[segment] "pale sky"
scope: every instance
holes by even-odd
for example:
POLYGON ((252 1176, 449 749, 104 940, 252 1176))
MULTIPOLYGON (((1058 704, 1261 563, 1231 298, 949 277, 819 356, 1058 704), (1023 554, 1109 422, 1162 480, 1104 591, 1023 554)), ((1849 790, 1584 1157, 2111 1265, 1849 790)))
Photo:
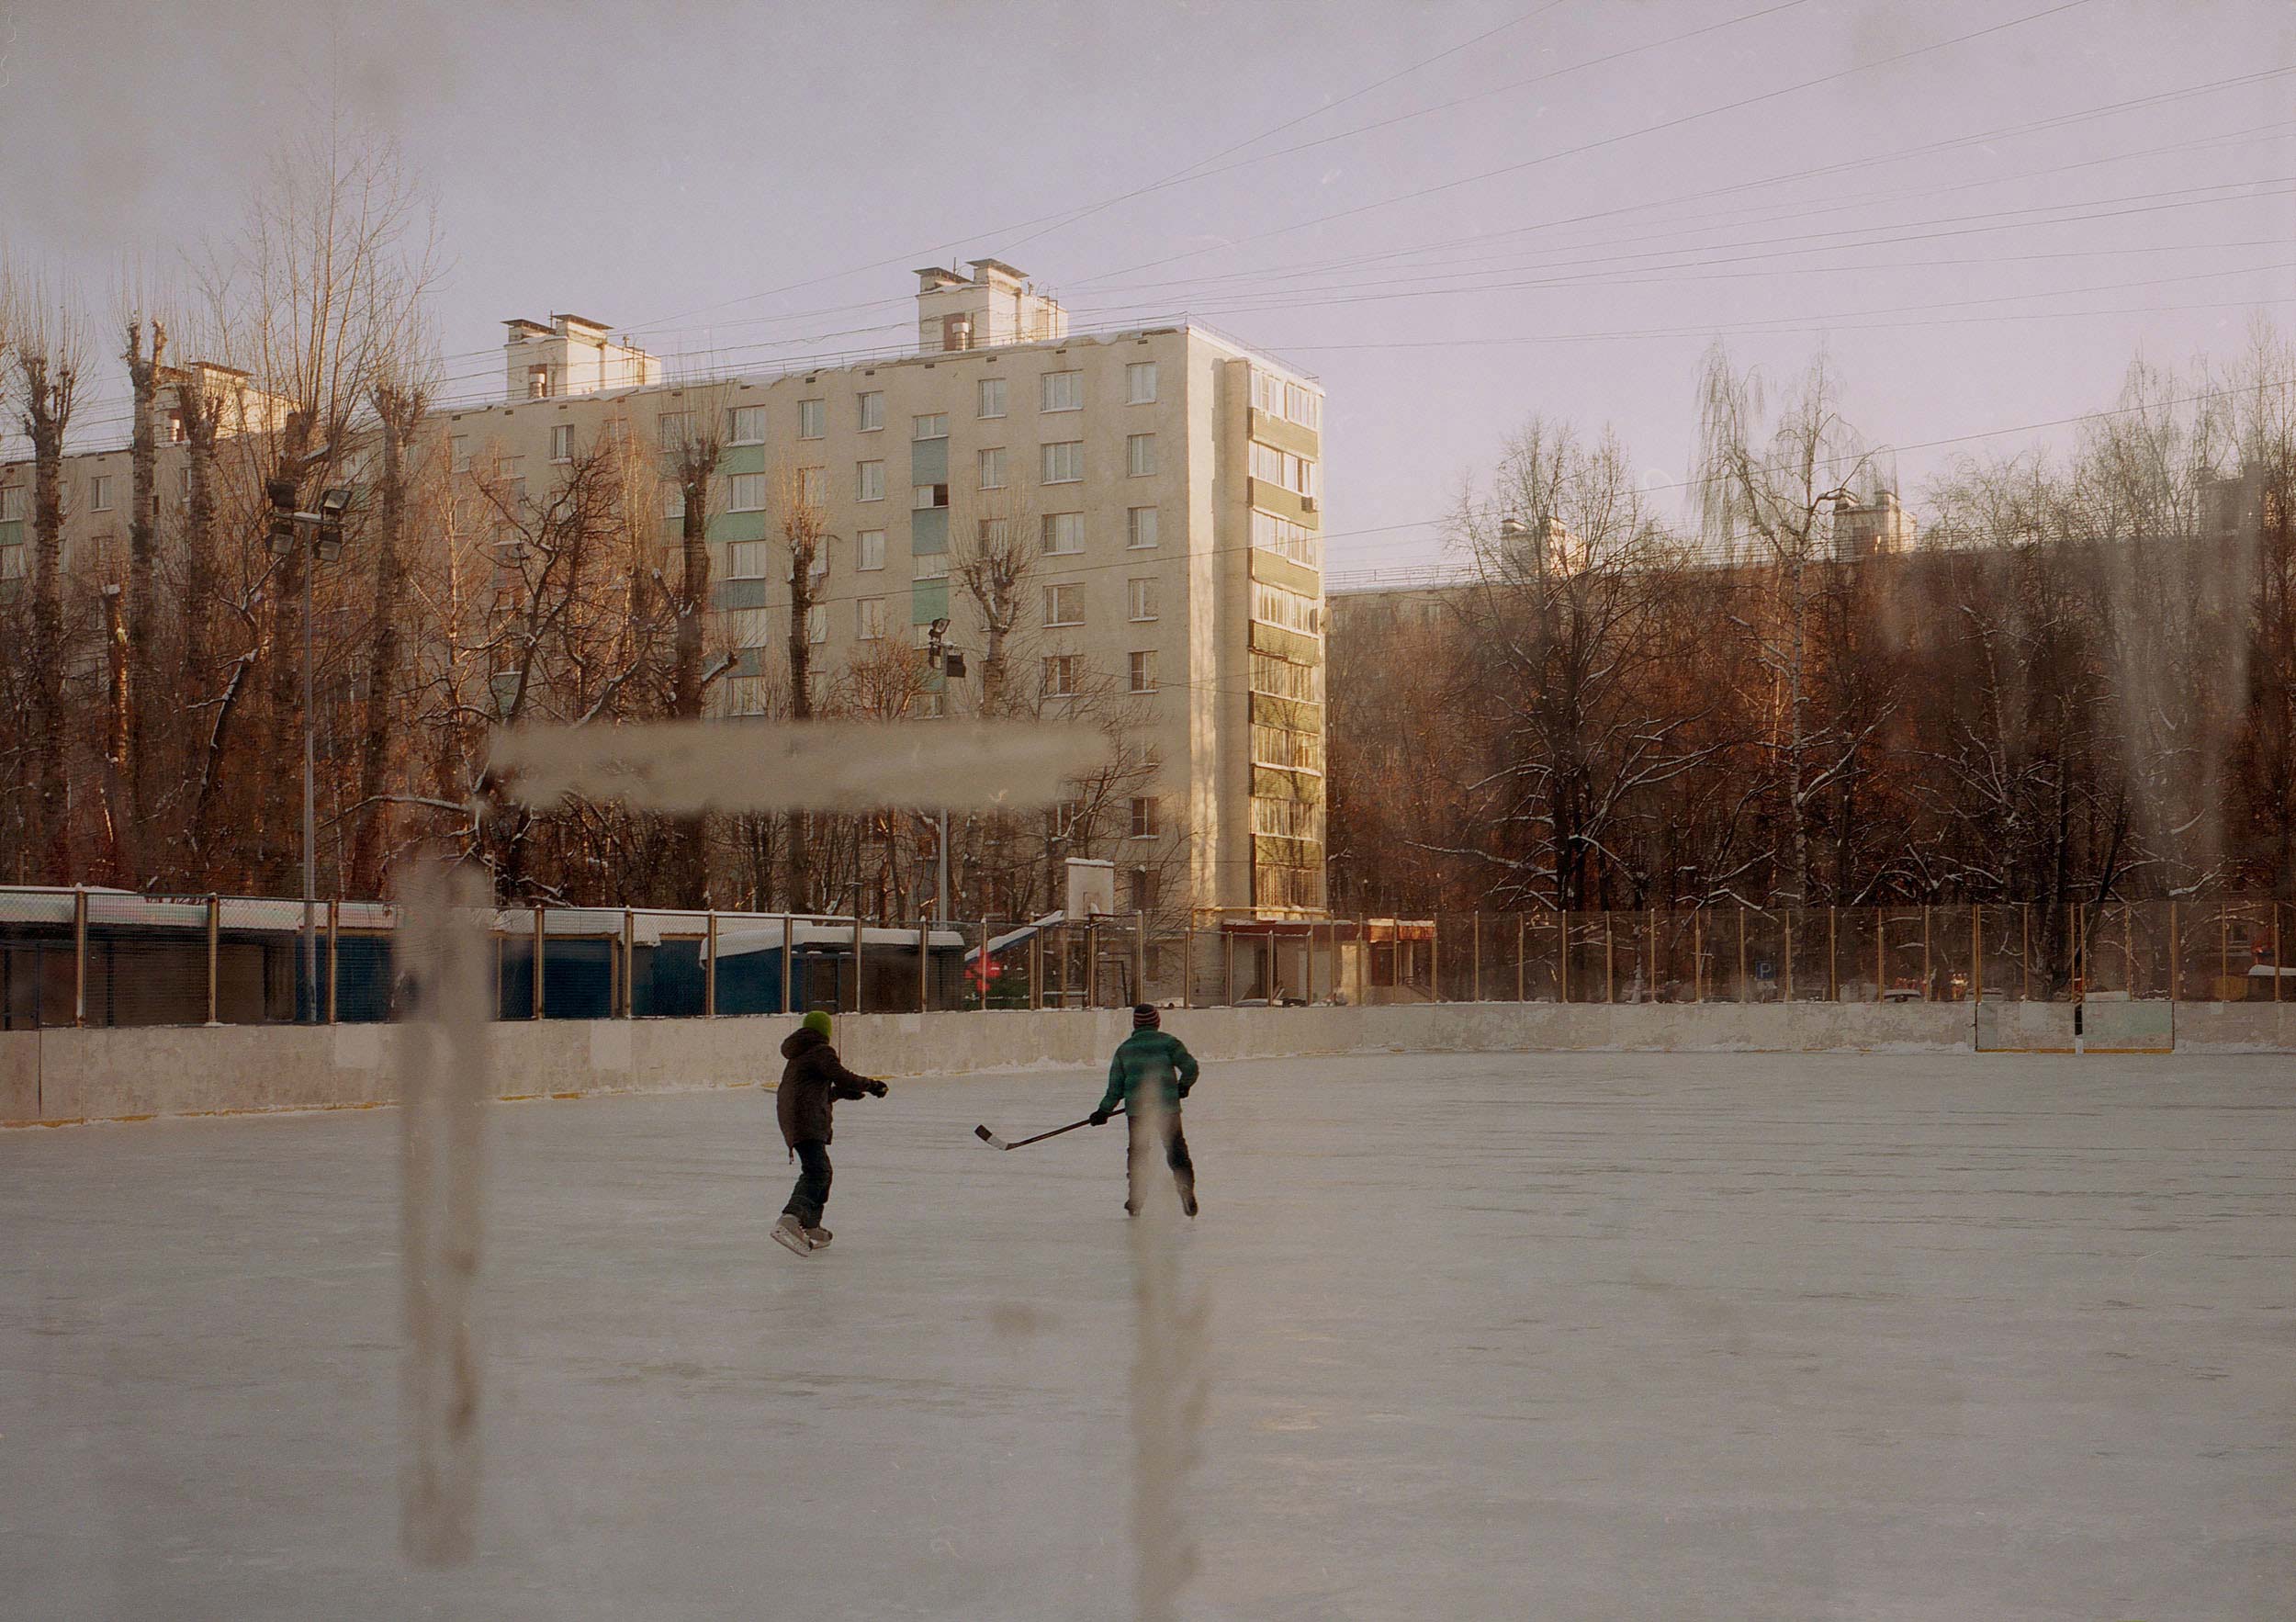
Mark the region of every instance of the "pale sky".
MULTIPOLYGON (((2171 365, 2235 355, 2258 308, 2296 329, 2296 6, 2280 0, 1445 0, 1415 5, 1242 0, 1122 5, 370 5, 0 0, 0 242, 23 263, 105 290, 133 260, 162 279, 200 234, 225 227, 273 142, 337 107, 390 136, 435 197, 447 268, 437 301, 450 397, 499 390, 501 320, 569 310, 630 331, 658 354, 745 366, 904 342, 917 264, 989 255, 1013 261, 1068 304, 1077 328, 1188 314, 1293 361, 1325 383, 1329 564, 1334 572, 1414 566, 1438 555, 1433 521, 1530 412, 1618 431, 1649 483, 1681 479, 1691 457, 1699 357, 1717 334, 1739 358, 1791 379, 1824 347, 1855 426, 1885 446, 1990 436, 1899 455, 1909 500, 1949 455, 2065 442, 2065 430, 1996 434, 2110 404, 2133 353, 2171 365)), ((125 383, 106 366, 88 419, 116 411, 125 383)))

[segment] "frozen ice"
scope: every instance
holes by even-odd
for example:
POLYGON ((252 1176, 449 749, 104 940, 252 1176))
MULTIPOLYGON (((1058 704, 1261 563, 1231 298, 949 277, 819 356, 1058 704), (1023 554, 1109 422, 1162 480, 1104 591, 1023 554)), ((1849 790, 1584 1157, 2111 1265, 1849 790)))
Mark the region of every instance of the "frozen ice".
POLYGON ((1101 1085, 1086 1072, 896 1081, 891 1098, 839 1108, 830 1250, 801 1259, 766 1240, 793 1174, 756 1090, 500 1105, 488 1111, 487 1240, 475 1325, 486 1360, 476 1555, 458 1571, 416 1571, 400 1557, 397 1125, 388 1110, 0 1132, 0 1611, 62 1617, 1119 1618, 1134 1614, 1139 1301, 1183 1301, 1203 1391, 1158 1409, 1178 1477, 1147 1499, 1193 1560, 1173 1610, 1182 1617, 2284 1617, 2296 1573, 2296 1075, 2287 1058, 1537 1055, 1276 1060, 1210 1065, 1187 1112, 1205 1209, 1194 1224, 1165 1215, 1172 1275, 1145 1280, 1124 1200, 1120 1126, 1002 1154, 973 1138, 980 1121, 1010 1137, 1082 1116, 1101 1085))

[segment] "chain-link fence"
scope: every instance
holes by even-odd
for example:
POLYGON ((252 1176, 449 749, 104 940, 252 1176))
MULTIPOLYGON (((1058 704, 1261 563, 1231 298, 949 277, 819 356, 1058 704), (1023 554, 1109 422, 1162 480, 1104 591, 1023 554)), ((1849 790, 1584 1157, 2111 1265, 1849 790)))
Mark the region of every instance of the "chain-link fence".
MULTIPOLYGON (((2296 1001, 2283 945, 2296 929, 2296 907, 2260 899, 1776 908, 1737 907, 1335 920, 1263 920, 1162 929, 1142 915, 885 921, 809 915, 560 907, 501 908, 489 917, 499 1019, 670 1019, 827 1010, 889 1013, 1120 1008, 1141 1000, 1206 1008, 1457 1002, 2296 1001)), ((379 903, 145 895, 104 889, 0 889, 0 1027, 369 1022, 398 1013, 397 908, 379 903)))

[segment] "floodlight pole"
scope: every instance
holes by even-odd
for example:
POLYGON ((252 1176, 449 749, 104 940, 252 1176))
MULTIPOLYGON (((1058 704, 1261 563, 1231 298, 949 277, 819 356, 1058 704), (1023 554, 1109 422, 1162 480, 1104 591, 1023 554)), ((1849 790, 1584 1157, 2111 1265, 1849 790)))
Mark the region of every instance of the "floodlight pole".
MULTIPOLYGON (((303 897, 301 932, 302 984, 310 998, 315 1021, 317 1009, 315 913, 316 896, 314 663, 314 598, 313 579, 319 559, 315 531, 302 573, 303 663, 301 677, 301 703, 303 721, 301 855, 303 897)), ((298 546, 304 538, 298 525, 298 546)))

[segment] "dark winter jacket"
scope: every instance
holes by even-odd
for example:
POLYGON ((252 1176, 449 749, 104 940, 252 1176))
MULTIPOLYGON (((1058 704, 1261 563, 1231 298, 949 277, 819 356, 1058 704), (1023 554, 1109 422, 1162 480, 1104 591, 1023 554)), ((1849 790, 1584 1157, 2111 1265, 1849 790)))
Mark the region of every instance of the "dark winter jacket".
POLYGON ((1141 1090, 1153 1083, 1160 1085, 1165 1110, 1174 1112, 1199 1077, 1199 1064, 1179 1039, 1155 1028, 1138 1029, 1117 1048, 1111 1061, 1108 1088, 1099 1108, 1112 1112, 1120 1103, 1129 1108, 1141 1090))
POLYGON ((857 1099, 874 1090, 875 1084, 844 1067, 829 1041, 816 1031, 801 1028, 786 1038, 780 1050, 787 1061, 777 1095, 777 1119, 786 1144, 793 1147, 804 1141, 832 1142, 832 1107, 837 1099, 857 1099))

